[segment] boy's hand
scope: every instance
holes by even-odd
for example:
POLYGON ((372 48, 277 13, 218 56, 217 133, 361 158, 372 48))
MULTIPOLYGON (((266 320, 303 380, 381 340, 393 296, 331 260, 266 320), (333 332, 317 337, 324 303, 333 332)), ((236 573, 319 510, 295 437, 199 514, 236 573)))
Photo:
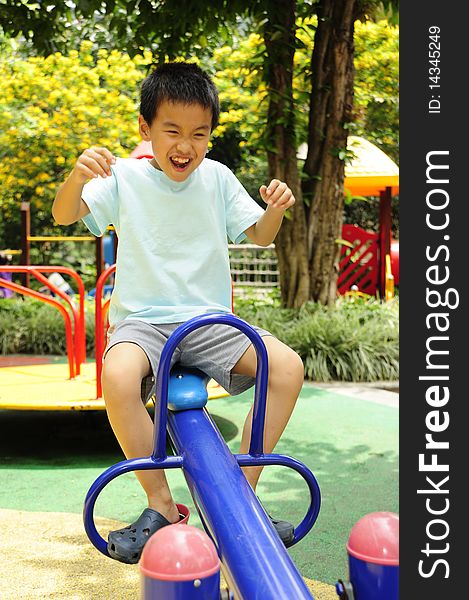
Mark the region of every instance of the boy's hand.
POLYGON ((293 206, 295 202, 295 198, 292 192, 286 183, 282 182, 277 179, 273 179, 268 186, 262 185, 259 190, 262 200, 271 208, 278 209, 284 211, 293 206))
POLYGON ((79 157, 71 174, 71 177, 81 184, 83 184, 90 179, 100 176, 104 178, 111 175, 110 165, 115 164, 116 160, 110 151, 103 147, 93 147, 85 150, 79 157))

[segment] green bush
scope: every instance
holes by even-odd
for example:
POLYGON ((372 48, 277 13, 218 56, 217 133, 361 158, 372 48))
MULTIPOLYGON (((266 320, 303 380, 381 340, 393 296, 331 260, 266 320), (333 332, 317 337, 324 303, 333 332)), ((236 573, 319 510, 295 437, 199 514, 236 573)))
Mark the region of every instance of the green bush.
POLYGON ((306 379, 318 381, 365 381, 396 380, 399 376, 398 299, 385 304, 373 299, 367 300, 357 297, 339 299, 334 307, 330 308, 314 303, 308 303, 300 309, 282 309, 275 301, 269 305, 263 304, 258 301, 238 299, 235 304, 235 310, 238 315, 251 323, 265 328, 297 352, 304 362, 306 379))
MULTIPOLYGON (((296 351, 304 362, 306 379, 318 381, 373 381, 398 379, 398 299, 384 304, 378 301, 352 297, 339 299, 332 309, 310 302, 300 309, 282 309, 277 298, 274 294, 268 301, 256 299, 235 299, 235 314, 251 323, 265 328, 296 351)), ((64 320, 55 308, 33 300, 12 299, 0 301, 0 347, 2 354, 24 353, 33 354, 66 354, 64 320)), ((86 325, 87 349, 88 357, 94 354, 94 303, 90 301, 87 305, 86 325)))
MULTIPOLYGON (((66 355, 65 329, 63 317, 56 308, 33 299, 14 298, 0 300, 0 349, 2 354, 33 354, 66 355)), ((94 355, 94 303, 89 302, 86 308, 86 347, 88 356, 94 355)))

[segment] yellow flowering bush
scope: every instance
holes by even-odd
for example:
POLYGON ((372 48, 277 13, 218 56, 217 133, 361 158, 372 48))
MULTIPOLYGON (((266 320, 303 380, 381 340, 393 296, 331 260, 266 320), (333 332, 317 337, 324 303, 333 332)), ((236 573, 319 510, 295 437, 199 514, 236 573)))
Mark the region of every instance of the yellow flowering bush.
POLYGON ((47 57, 30 57, 23 59, 11 54, 0 57, 0 204, 5 220, 16 215, 21 200, 30 201, 34 211, 49 211, 58 186, 73 166, 80 153, 90 145, 105 145, 118 156, 126 156, 139 141, 137 122, 138 92, 139 84, 145 75, 145 66, 152 61, 149 54, 130 59, 128 55, 115 51, 100 50, 95 57, 92 53, 92 43, 84 41, 78 51, 71 51, 67 57, 57 52, 47 57))
MULTIPOLYGON (((387 151, 397 150, 398 114, 398 27, 389 25, 386 21, 355 23, 355 120, 352 133, 372 138, 387 151)), ((262 133, 267 120, 268 91, 260 75, 266 50, 261 36, 254 34, 238 41, 235 47, 225 46, 214 51, 211 65, 216 69, 215 82, 219 89, 222 108, 220 124, 215 133, 223 136, 231 128, 236 128, 240 139, 239 145, 243 148, 247 147, 251 156, 258 150, 263 151, 261 144, 262 133)), ((314 31, 317 21, 315 16, 297 23, 297 46, 294 58, 293 92, 299 145, 307 139, 309 105, 311 89, 310 66, 314 40, 314 31)))
POLYGON ((221 107, 220 124, 214 132, 215 136, 222 136, 233 127, 237 131, 240 147, 245 148, 253 154, 258 148, 266 120, 267 105, 266 98, 266 89, 261 80, 260 72, 263 60, 262 55, 265 50, 261 36, 253 34, 238 42, 236 49, 229 46, 225 46, 214 50, 212 58, 212 64, 215 70, 214 82, 218 89, 221 107))
POLYGON ((399 161, 398 133, 399 127, 398 87, 399 75, 398 47, 399 43, 399 28, 390 25, 385 21, 376 22, 356 23, 355 48, 355 97, 354 102, 357 121, 366 132, 366 137, 376 144, 396 161, 399 161))

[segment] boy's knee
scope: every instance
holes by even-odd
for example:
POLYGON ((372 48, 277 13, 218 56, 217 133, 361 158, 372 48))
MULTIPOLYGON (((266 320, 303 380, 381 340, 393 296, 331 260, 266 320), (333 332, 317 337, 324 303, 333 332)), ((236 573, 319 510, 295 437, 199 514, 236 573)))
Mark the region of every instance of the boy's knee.
POLYGON ((129 373, 123 370, 122 366, 119 361, 105 360, 103 366, 102 375, 102 379, 103 385, 108 386, 114 386, 119 384, 124 378, 127 380, 129 379, 129 373))
POLYGON ((303 381, 304 377, 304 365, 301 357, 293 350, 291 348, 286 363, 286 368, 288 372, 290 372, 295 379, 303 381))
POLYGON ((139 347, 136 352, 134 348, 125 348, 123 344, 118 344, 109 350, 104 361, 102 375, 102 380, 104 391, 114 389, 122 389, 131 390, 134 388, 139 390, 143 377, 149 373, 149 366, 146 357, 139 347))
POLYGON ((276 354, 275 359, 271 361, 270 375, 276 378, 280 382, 294 381, 297 382, 302 383, 304 379, 304 366, 301 357, 292 349, 284 345, 281 352, 276 354))

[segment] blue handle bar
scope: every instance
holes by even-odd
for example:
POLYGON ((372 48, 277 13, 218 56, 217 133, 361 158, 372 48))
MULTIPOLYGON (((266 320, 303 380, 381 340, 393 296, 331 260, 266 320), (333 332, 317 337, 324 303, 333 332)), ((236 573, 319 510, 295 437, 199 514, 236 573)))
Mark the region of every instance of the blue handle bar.
POLYGON ((254 405, 253 409, 252 430, 249 454, 255 456, 263 454, 263 439, 268 379, 268 357, 266 348, 260 335, 246 322, 231 314, 217 313, 194 317, 177 328, 168 339, 161 354, 156 381, 157 381, 156 390, 157 405, 155 413, 154 446, 152 457, 162 459, 166 458, 166 428, 167 420, 169 380, 172 356, 179 343, 190 333, 203 326, 215 324, 225 324, 236 328, 243 332, 253 343, 257 356, 257 366, 254 405))

